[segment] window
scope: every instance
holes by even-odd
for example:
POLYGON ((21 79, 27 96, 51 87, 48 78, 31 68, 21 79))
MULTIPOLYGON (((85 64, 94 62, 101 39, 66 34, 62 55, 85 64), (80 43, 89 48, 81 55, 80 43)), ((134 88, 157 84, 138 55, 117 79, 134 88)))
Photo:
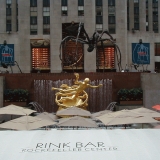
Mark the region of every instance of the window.
POLYGON ((160 56, 160 43, 155 43, 155 56, 160 56))
POLYGON ((96 24, 103 24, 103 21, 102 16, 96 16, 96 24))
POLYGON ((33 25, 37 25, 37 17, 30 17, 30 24, 33 25))
POLYGON ((50 17, 48 16, 44 16, 43 19, 43 24, 50 24, 50 17))
POLYGON ((32 50, 32 72, 39 72, 37 71, 44 72, 50 72, 50 50, 49 46, 48 48, 44 47, 46 48, 43 47, 39 48, 34 47, 30 50, 32 50))
POLYGON ((115 24, 115 16, 109 16, 108 23, 111 24, 115 24))
POLYGON ((96 0, 96 6, 102 6, 102 0, 96 0))
POLYGON ((78 0, 78 6, 84 6, 84 0, 78 0))
POLYGON ((78 0, 78 16, 84 16, 84 0, 78 0))
POLYGON ((115 19, 116 19, 115 14, 116 16, 115 11, 115 0, 108 0, 108 28, 110 33, 113 34, 114 34, 116 29, 114 28, 116 27, 115 22, 116 24, 115 19))
POLYGON ((6 0, 6 4, 11 4, 11 0, 6 0))
POLYGON ((149 27, 148 14, 148 0, 146 0, 146 31, 149 31, 149 27))
POLYGON ((43 7, 50 7, 50 0, 43 0, 43 7))
POLYGON ((139 0, 134 0, 134 28, 135 30, 139 30, 139 0))
POLYGON ((115 0, 108 0, 108 6, 115 6, 115 0))
POLYGON ((97 71, 99 71, 105 69, 110 69, 110 70, 115 68, 115 58, 114 47, 106 46, 104 46, 104 51, 102 47, 98 47, 97 50, 98 50, 97 61, 97 71))
POLYGON ((12 31, 12 23, 11 18, 12 14, 11 5, 11 0, 6 0, 6 31, 12 31))
POLYGON ((43 34, 50 34, 50 7, 43 7, 43 34))
MULTIPOLYGON (((84 45, 78 42, 76 45, 76 42, 72 41, 69 41, 64 44, 63 43, 62 50, 62 65, 63 71, 72 72, 73 72, 73 70, 77 72, 83 72, 84 70, 84 45), (75 65, 74 66, 70 66, 73 64, 75 63, 75 65)), ((68 37, 68 33, 66 32, 66 28, 72 25, 78 25, 78 23, 70 24, 72 23, 63 23, 62 26, 62 39, 66 37, 67 35, 68 37)), ((80 33, 79 37, 81 38, 85 35, 82 33, 80 33)))
POLYGON ((61 0, 62 8, 62 16, 67 16, 68 15, 68 11, 67 0, 61 0))
POLYGON ((37 25, 30 25, 30 34, 32 35, 36 35, 37 33, 37 25))
POLYGON ((103 24, 102 26, 103 22, 103 13, 102 4, 102 0, 96 0, 96 30, 100 33, 101 33, 103 29, 103 24))
POLYGON ((96 15, 98 16, 102 16, 102 7, 96 7, 96 15))
POLYGON ((102 31, 102 24, 96 24, 96 30, 98 31, 102 31))
POLYGON ((37 0, 30 0, 30 7, 37 7, 37 0))
POLYGON ((30 0, 30 34, 32 35, 36 35, 37 33, 37 0, 30 0))
POLYGON ((134 14, 139 14, 139 7, 134 7, 134 14))
POLYGON ((62 6, 67 6, 67 0, 61 0, 62 6))
POLYGON ((153 14, 152 12, 153 20, 153 31, 156 33, 158 33, 158 0, 152 0, 152 6, 153 14))

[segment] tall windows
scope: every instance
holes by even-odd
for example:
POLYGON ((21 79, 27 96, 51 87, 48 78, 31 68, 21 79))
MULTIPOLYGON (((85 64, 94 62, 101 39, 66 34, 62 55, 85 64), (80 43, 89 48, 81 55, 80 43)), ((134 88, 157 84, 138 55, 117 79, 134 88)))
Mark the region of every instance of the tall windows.
POLYGON ((97 59, 97 71, 99 72, 104 70, 107 71, 116 71, 114 70, 115 66, 115 53, 114 49, 115 50, 114 46, 109 46, 105 45, 107 46, 104 45, 104 48, 100 47, 100 46, 96 49, 98 50, 97 59))
POLYGON ((43 34, 50 34, 50 0, 43 0, 43 34))
POLYGON ((84 0, 78 0, 78 16, 84 16, 84 0))
POLYGON ((109 33, 114 34, 115 34, 116 30, 116 28, 115 21, 116 23, 115 16, 115 0, 108 0, 108 25, 109 33))
POLYGON ((37 34, 37 0, 30 0, 30 34, 35 35, 37 34))
POLYGON ((153 14, 153 31, 156 33, 158 33, 158 0, 152 0, 153 14))
POLYGON ((160 56, 160 43, 155 43, 155 56, 160 56))
MULTIPOLYGON (((155 43, 155 56, 160 56, 160 43, 155 43)), ((160 62, 155 62, 155 68, 156 72, 160 73, 160 62)))
POLYGON ((31 40, 31 49, 32 65, 32 70, 33 74, 35 72, 50 72, 50 41, 48 40, 41 39, 39 40, 31 40))
POLYGON ((148 8, 148 0, 146 0, 146 31, 149 31, 149 25, 148 14, 149 16, 148 11, 149 11, 148 8))
POLYGON ((68 4, 67 0, 61 0, 61 5, 62 9, 61 7, 62 15, 63 16, 67 16, 68 14, 68 4))
POLYGON ((12 17, 11 10, 11 0, 6 0, 6 31, 9 32, 12 30, 12 26, 11 15, 12 17))
POLYGON ((102 5, 102 0, 96 0, 96 29, 97 31, 102 32, 103 28, 103 12, 102 8, 103 4, 102 5))
POLYGON ((134 0, 134 28, 135 30, 139 30, 139 0, 134 0))
POLYGON ((18 31, 18 0, 16 0, 16 17, 17 15, 16 24, 16 31, 18 31))
MULTIPOLYGON (((69 72, 73 72, 73 70, 77 72, 83 72, 84 70, 84 45, 81 43, 72 41, 68 41, 64 43, 63 42, 62 49, 62 67, 63 71, 69 72)), ((70 26, 78 25, 78 23, 63 23, 62 26, 62 39, 68 36, 70 36, 70 34, 66 32, 66 28, 70 26)), ((84 34, 82 33, 80 33, 79 37, 82 38, 84 37, 84 34)), ((77 36, 77 34, 74 35, 77 36)))

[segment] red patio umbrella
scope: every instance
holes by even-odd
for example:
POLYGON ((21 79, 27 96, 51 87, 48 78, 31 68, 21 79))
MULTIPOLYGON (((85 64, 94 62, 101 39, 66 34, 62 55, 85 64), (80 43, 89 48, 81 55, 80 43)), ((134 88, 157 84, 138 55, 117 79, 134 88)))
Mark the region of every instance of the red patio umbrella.
POLYGON ((152 107, 152 108, 156 110, 160 110, 160 105, 156 105, 152 107))

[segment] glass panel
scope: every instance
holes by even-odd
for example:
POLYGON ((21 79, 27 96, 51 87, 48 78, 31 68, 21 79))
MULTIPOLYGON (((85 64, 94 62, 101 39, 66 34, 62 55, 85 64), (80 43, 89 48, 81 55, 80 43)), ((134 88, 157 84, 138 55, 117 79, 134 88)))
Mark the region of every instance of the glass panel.
POLYGON ((43 24, 50 24, 50 17, 48 16, 44 16, 43 19, 43 24))
POLYGON ((109 6, 108 9, 108 14, 111 15, 115 15, 115 6, 109 6))
POLYGON ((115 24, 115 16, 110 16, 108 17, 109 19, 108 18, 109 24, 115 24))
POLYGON ((46 7, 50 7, 50 0, 43 0, 43 6, 46 7))
POLYGON ((67 11, 67 6, 62 6, 62 11, 67 11))
POLYGON ((96 0, 96 6, 102 6, 102 0, 96 0))
POLYGON ((11 8, 6 8, 6 15, 9 16, 11 15, 11 8))
POLYGON ((11 4, 11 0, 6 0, 6 4, 11 4))
POLYGON ((78 10, 80 11, 81 9, 81 11, 85 9, 84 8, 83 6, 78 6, 78 10))
POLYGON ((45 12, 49 12, 50 11, 50 7, 43 7, 43 11, 45 12))
POLYGON ((96 24, 102 24, 103 23, 103 19, 102 16, 96 16, 96 24))
POLYGON ((30 11, 33 12, 37 12, 37 7, 30 7, 30 11))
POLYGON ((84 6, 84 0, 78 0, 78 6, 84 6))
POLYGON ((37 24, 37 17, 30 17, 30 24, 35 25, 37 24))
POLYGON ((115 0, 108 0, 108 6, 115 6, 115 0))
POLYGON ((155 43, 155 56, 160 56, 160 43, 155 43))
POLYGON ((62 7, 63 6, 67 6, 67 0, 61 0, 62 7))
POLYGON ((114 51, 114 47, 105 47, 103 52, 103 48, 102 47, 98 47, 98 68, 101 69, 105 68, 106 69, 110 69, 115 68, 115 60, 114 51), (104 51, 104 55, 103 53, 104 51))
POLYGON ((43 16, 50 16, 50 12, 43 12, 43 16))
POLYGON ((30 0, 30 7, 37 7, 37 0, 30 0))
POLYGON ((102 7, 96 7, 96 15, 101 16, 102 16, 102 7))

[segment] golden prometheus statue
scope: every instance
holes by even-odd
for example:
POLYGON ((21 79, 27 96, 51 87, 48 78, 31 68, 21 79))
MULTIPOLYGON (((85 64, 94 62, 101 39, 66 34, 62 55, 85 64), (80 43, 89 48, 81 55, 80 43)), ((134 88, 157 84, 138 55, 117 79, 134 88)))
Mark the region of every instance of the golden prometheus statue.
POLYGON ((77 73, 75 73, 76 78, 73 86, 68 86, 67 84, 63 84, 59 87, 61 88, 56 88, 52 87, 52 90, 56 90, 60 91, 56 93, 55 103, 59 106, 58 110, 65 109, 71 107, 78 107, 86 110, 86 109, 88 105, 88 95, 85 91, 86 88, 97 88, 102 86, 102 84, 100 84, 97 86, 93 86, 89 84, 89 78, 85 78, 83 81, 79 81, 79 74, 77 73))

